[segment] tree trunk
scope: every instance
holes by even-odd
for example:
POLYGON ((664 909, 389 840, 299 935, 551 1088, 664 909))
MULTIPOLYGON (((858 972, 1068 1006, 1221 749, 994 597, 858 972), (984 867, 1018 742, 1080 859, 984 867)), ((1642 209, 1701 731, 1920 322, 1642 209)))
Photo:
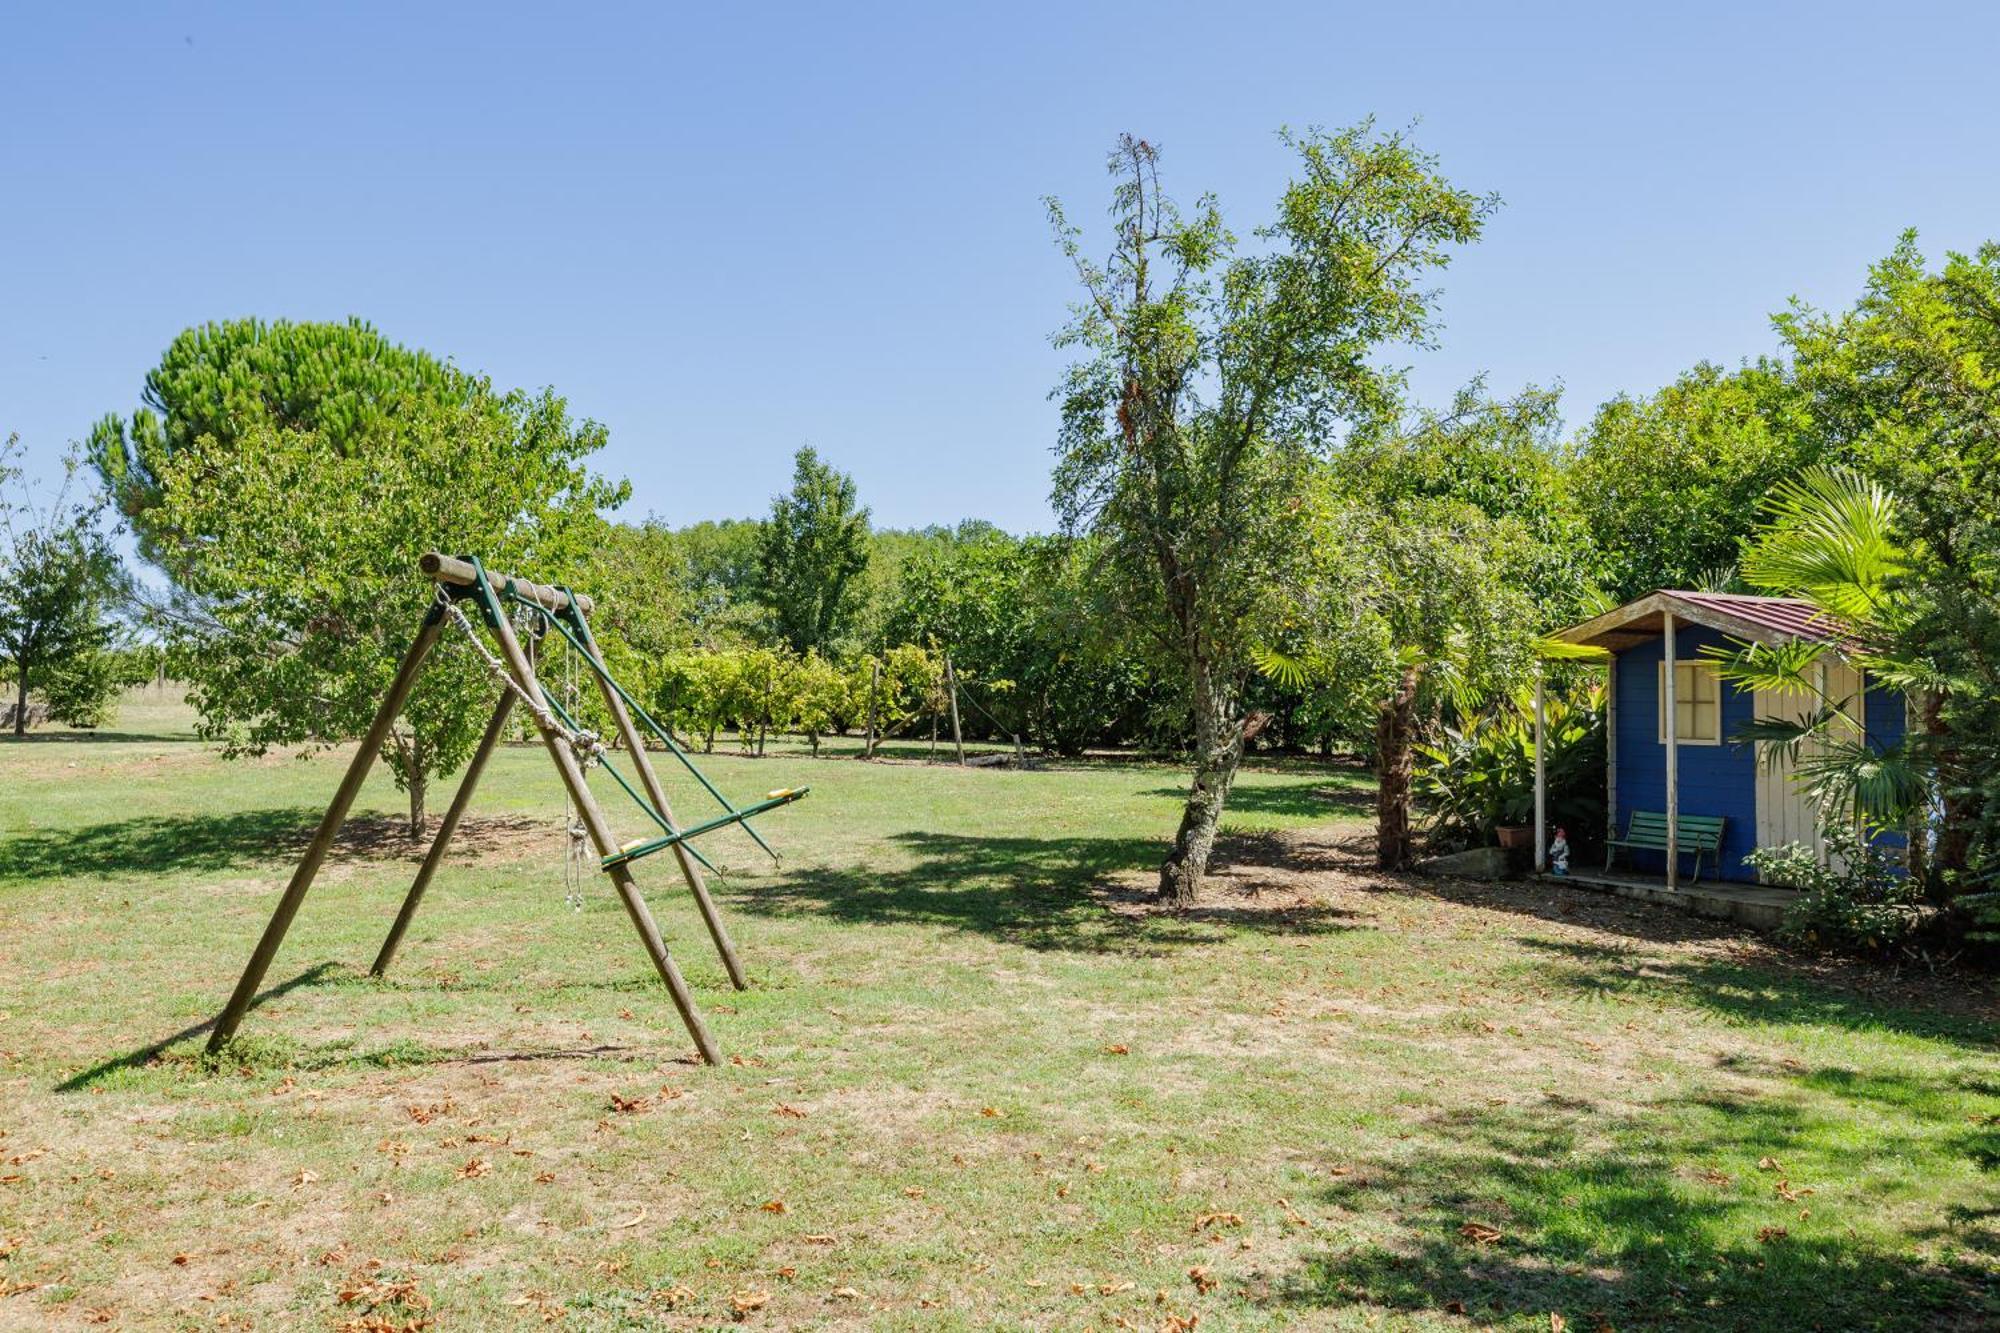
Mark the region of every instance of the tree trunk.
POLYGON ((1934 761, 1942 789, 1940 819, 1932 861, 1929 867, 1931 896, 1937 901, 1947 901, 1954 892, 1964 890, 1962 882, 1980 812, 1980 800, 1965 772, 1965 754, 1953 740, 1951 727, 1944 715, 1944 698, 1934 692, 1926 697, 1923 712, 1924 726, 1934 748, 1934 761))
POLYGON ((1243 729, 1235 692, 1226 682, 1218 681, 1205 663, 1196 662, 1194 674, 1196 747, 1190 792, 1172 848, 1160 871, 1159 896, 1181 910, 1192 906, 1199 896, 1215 841, 1216 830, 1243 753, 1243 729))
POLYGON ((14 734, 18 737, 24 736, 27 728, 29 688, 29 674, 26 662, 19 662, 17 666, 18 681, 17 696, 17 705, 14 722, 14 734))
POLYGON ((427 829, 426 796, 427 781, 420 771, 410 774, 408 782, 409 810, 408 836, 413 840, 423 838, 427 829))
POLYGON ((1410 802, 1415 724, 1415 705, 1422 667, 1414 664, 1405 667, 1394 693, 1378 704, 1377 751, 1378 799, 1378 868, 1397 871, 1406 867, 1411 860, 1410 802))

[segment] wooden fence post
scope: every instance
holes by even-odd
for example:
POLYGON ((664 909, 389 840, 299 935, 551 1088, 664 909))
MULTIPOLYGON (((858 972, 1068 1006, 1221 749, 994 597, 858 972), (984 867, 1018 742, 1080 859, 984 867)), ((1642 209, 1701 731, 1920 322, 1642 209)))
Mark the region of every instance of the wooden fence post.
POLYGON ((958 686, 951 658, 947 654, 945 658, 945 671, 949 690, 951 723, 957 763, 962 767, 965 763, 965 758, 958 701, 958 686))
POLYGON ((871 657, 871 682, 869 698, 864 759, 873 759, 877 741, 877 725, 881 668, 881 659, 871 657))

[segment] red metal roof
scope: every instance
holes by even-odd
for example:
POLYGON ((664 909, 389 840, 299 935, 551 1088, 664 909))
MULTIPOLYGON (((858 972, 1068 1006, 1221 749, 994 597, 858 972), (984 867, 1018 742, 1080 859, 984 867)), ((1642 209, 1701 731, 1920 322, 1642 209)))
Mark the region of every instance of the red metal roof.
POLYGON ((1669 597, 1749 622, 1788 637, 1826 643, 1842 649, 1853 649, 1858 643, 1843 625, 1826 617, 1810 603, 1799 599, 1677 590, 1667 590, 1669 597))

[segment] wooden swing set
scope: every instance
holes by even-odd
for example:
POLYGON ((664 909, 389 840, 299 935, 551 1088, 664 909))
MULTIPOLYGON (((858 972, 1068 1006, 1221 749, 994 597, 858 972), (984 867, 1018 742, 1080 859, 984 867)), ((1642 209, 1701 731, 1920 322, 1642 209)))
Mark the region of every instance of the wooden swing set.
POLYGON ((230 1040, 254 1000, 271 963, 432 649, 450 621, 461 627, 502 687, 493 714, 372 968, 372 976, 384 975, 467 808, 487 761, 505 734, 517 700, 529 710, 583 828, 704 1061, 719 1064, 719 1050, 631 874, 632 862, 671 849, 735 989, 748 988, 743 969, 701 871, 715 868, 690 842, 695 837, 738 823, 769 853, 770 849, 747 820, 807 795, 807 788, 775 790, 753 805, 734 807, 697 767, 688 752, 629 695, 604 666, 587 620, 593 600, 561 586, 542 585, 487 571, 477 557, 451 557, 432 552, 421 557, 420 570, 436 585, 437 595, 236 986, 217 1020, 206 1049, 215 1054, 230 1040), (512 622, 510 606, 524 609, 537 641, 553 631, 589 670, 645 794, 611 766, 606 748, 540 682, 512 622), (723 807, 723 814, 691 826, 677 825, 634 715, 723 807), (599 762, 658 828, 659 836, 619 844, 586 779, 586 769, 599 762), (459 605, 472 602, 499 647, 495 657, 459 605))

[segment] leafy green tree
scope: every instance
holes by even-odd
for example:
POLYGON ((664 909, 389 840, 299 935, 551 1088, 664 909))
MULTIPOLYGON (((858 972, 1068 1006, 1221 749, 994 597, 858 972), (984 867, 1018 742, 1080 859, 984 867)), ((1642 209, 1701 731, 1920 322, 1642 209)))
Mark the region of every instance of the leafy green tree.
POLYGON ((2000 243, 1990 242, 1971 254, 1953 254, 1934 272, 1908 233, 1890 255, 1872 269, 1861 299, 1849 310, 1830 314, 1799 305, 1778 319, 1813 430, 1838 454, 1895 498, 1895 537, 1910 566, 1894 585, 1909 605, 1910 620, 1894 637, 1903 654, 1931 662, 1938 684, 1918 695, 1925 746, 1938 771, 1943 818, 1935 849, 1936 869, 1955 886, 2000 885, 2000 527, 1994 523, 1994 496, 2000 493, 2000 276, 2000 243))
POLYGON ((1150 675, 1143 653, 1135 652, 1106 604, 1109 599, 1092 569, 1092 545, 1047 537, 1014 539, 996 531, 971 541, 939 544, 910 559, 903 569, 898 599, 885 625, 892 640, 925 644, 951 655, 954 666, 978 707, 967 720, 975 734, 1018 736, 1053 753, 1078 754, 1088 745, 1118 738, 1115 730, 1140 708, 1150 675))
POLYGON ((49 503, 38 507, 27 492, 18 459, 21 451, 18 436, 10 436, 0 451, 0 672, 15 685, 14 734, 26 733, 31 691, 41 693, 55 719, 74 725, 98 725, 123 681, 114 645, 119 630, 114 615, 122 580, 120 563, 99 520, 102 506, 98 497, 76 498, 71 491, 79 460, 67 460, 63 484, 49 503))
POLYGON ((1184 216, 1162 191, 1154 146, 1126 135, 1111 154, 1113 242, 1105 263, 1086 258, 1082 236, 1051 200, 1051 220, 1084 288, 1072 322, 1057 339, 1080 354, 1058 392, 1064 415, 1054 497, 1068 532, 1097 534, 1128 610, 1176 666, 1193 714, 1195 750, 1190 795, 1160 878, 1161 896, 1184 906, 1199 890, 1244 743, 1243 695, 1263 604, 1291 576, 1304 544, 1294 515, 1314 456, 1346 437, 1365 436, 1392 416, 1399 380, 1372 359, 1386 345, 1426 343, 1436 324, 1427 278, 1447 262, 1449 247, 1475 240, 1495 202, 1452 187, 1402 134, 1382 136, 1365 124, 1334 134, 1285 135, 1301 164, 1254 252, 1240 252, 1212 197, 1184 216))
POLYGON ((831 650, 852 627, 863 589, 859 581, 869 562, 869 513, 858 506, 854 480, 822 462, 812 448, 804 447, 796 453, 792 490, 773 499, 772 513, 759 536, 757 592, 771 613, 777 638, 796 653, 831 650))
POLYGON ((1649 397, 1618 397, 1602 405, 1577 444, 1568 493, 1602 553, 1606 590, 1621 602, 1660 588, 1706 588, 1731 583, 1741 544, 1755 527, 1765 495, 1780 480, 1829 457, 1825 444, 1811 429, 1785 366, 1762 360, 1731 373, 1704 362, 1649 397))
POLYGON ((1288 686, 1327 680, 1372 703, 1377 784, 1377 862, 1384 870, 1405 868, 1412 856, 1413 776, 1417 742, 1426 723, 1439 719, 1446 706, 1467 715, 1485 700, 1512 690, 1529 672, 1539 615, 1523 574, 1534 565, 1536 545, 1518 518, 1490 518, 1475 505, 1440 497, 1410 497, 1386 509, 1344 483, 1338 470, 1330 470, 1319 491, 1311 544, 1316 563, 1311 575, 1277 592, 1284 640, 1259 645, 1253 653, 1261 670, 1288 686))
POLYGON ((177 454, 210 437, 226 452, 252 449, 252 437, 290 431, 312 432, 336 455, 367 448, 393 431, 399 417, 441 405, 502 410, 481 380, 424 353, 391 343, 366 322, 310 323, 240 319, 191 327, 176 337, 145 380, 140 405, 128 418, 111 413, 99 421, 89 438, 89 453, 140 540, 143 553, 171 574, 181 545, 200 541, 199 534, 173 534, 152 512, 164 499, 163 471, 177 454))
MULTIPOLYGON (((554 394, 496 393, 487 382, 386 343, 365 325, 266 325, 244 322, 187 331, 147 381, 147 403, 126 431, 107 421, 96 437, 98 467, 122 496, 147 552, 172 579, 178 594, 165 619, 175 668, 202 717, 201 730, 232 754, 256 754, 277 746, 326 747, 364 732, 434 593, 415 573, 415 558, 429 547, 478 554, 497 567, 568 583, 603 524, 597 511, 622 501, 626 490, 593 477, 584 462, 604 441, 601 426, 571 422, 565 402, 554 394)), ((422 833, 428 783, 461 765, 477 738, 498 687, 467 646, 452 638, 427 665, 381 756, 409 797, 410 832, 422 833)))

